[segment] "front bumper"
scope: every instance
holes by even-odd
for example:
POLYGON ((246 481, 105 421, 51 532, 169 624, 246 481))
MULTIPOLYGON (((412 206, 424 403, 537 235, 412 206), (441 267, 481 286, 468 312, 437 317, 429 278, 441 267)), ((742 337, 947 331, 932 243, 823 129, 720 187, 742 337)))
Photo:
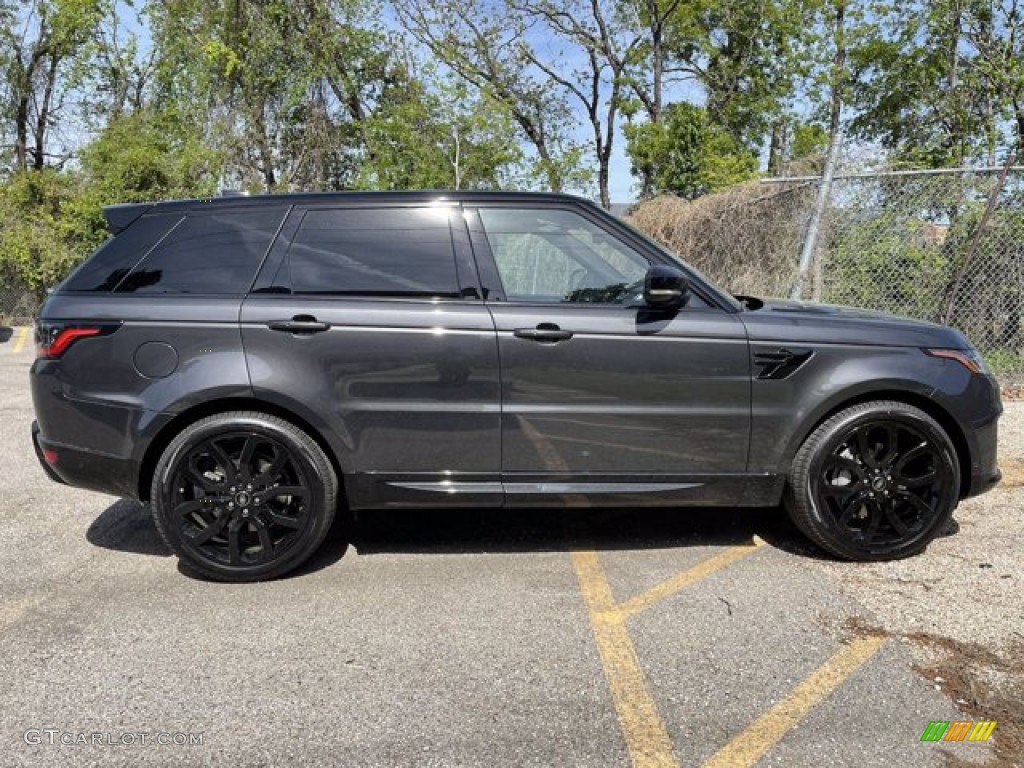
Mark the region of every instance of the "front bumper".
POLYGON ((973 429, 968 436, 969 447, 971 458, 970 479, 969 486, 962 492, 963 498, 975 497, 992 489, 1003 478, 997 464, 998 420, 995 419, 983 427, 973 429))

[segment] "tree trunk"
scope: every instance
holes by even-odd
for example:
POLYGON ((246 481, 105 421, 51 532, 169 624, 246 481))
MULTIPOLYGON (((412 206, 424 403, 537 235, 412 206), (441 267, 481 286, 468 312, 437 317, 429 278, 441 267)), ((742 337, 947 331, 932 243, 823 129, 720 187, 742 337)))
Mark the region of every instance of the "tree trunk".
POLYGON ((29 94, 25 90, 19 95, 15 112, 15 155, 16 169, 20 171, 28 170, 28 132, 29 94))
POLYGON ((53 53, 50 57, 49 66, 47 70, 44 91, 41 103, 38 108, 34 135, 33 170, 42 170, 45 166, 46 155, 45 150, 45 142, 51 103, 56 82, 60 58, 59 54, 53 53))
POLYGON ((771 140, 769 154, 767 171, 770 177, 777 177, 782 175, 786 136, 786 125, 784 120, 776 120, 772 126, 771 140))

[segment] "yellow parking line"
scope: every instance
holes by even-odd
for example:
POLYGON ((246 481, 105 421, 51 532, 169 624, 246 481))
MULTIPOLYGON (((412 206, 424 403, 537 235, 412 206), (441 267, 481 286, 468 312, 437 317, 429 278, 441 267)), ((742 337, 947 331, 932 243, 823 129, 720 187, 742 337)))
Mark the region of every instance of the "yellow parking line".
POLYGON ((693 583, 707 577, 712 573, 754 552, 761 543, 758 538, 750 545, 734 546, 664 581, 617 606, 618 611, 625 616, 635 615, 657 602, 673 595, 693 583))
POLYGON ((573 551, 570 556, 588 609, 594 636, 619 721, 634 768, 666 768, 677 764, 670 739, 649 689, 625 623, 626 616, 616 609, 612 593, 597 553, 593 551, 573 551))
POLYGON ((16 353, 21 351, 28 336, 28 327, 23 326, 17 330, 15 339, 13 343, 12 351, 16 353))
POLYGON ((704 768, 747 768, 756 764, 768 750, 784 737, 792 728, 880 649, 887 640, 883 637, 872 636, 852 640, 800 684, 784 699, 775 705, 704 763, 704 768))

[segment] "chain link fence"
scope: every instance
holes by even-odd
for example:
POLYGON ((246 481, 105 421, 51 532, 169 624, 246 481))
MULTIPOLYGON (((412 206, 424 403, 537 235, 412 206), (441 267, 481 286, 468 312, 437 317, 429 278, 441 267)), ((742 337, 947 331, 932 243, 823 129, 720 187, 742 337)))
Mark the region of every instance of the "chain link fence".
POLYGON ((0 325, 26 325, 31 323, 38 307, 38 300, 25 284, 15 275, 6 270, 0 268, 0 325))
MULTIPOLYGON (((890 312, 958 327, 979 348, 1007 386, 1024 384, 1024 177, 1024 168, 934 171, 841 175, 834 178, 805 298, 890 312)), ((784 181, 767 184, 787 186, 803 182, 784 181)), ((820 180, 808 181, 815 188, 820 180)))

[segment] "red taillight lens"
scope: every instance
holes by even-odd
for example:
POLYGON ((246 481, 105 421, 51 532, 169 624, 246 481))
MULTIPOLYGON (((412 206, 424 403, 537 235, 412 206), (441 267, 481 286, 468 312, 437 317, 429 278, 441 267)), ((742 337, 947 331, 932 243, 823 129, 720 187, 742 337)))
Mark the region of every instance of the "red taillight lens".
POLYGON ((103 329, 96 327, 71 327, 67 328, 51 327, 42 330, 39 334, 39 342, 37 346, 37 357, 44 358, 58 358, 76 341, 83 338, 99 335, 103 329))
POLYGON ((43 456, 46 462, 50 464, 56 464, 58 461, 58 455, 56 451, 52 449, 48 448, 43 448, 42 451, 43 456))

